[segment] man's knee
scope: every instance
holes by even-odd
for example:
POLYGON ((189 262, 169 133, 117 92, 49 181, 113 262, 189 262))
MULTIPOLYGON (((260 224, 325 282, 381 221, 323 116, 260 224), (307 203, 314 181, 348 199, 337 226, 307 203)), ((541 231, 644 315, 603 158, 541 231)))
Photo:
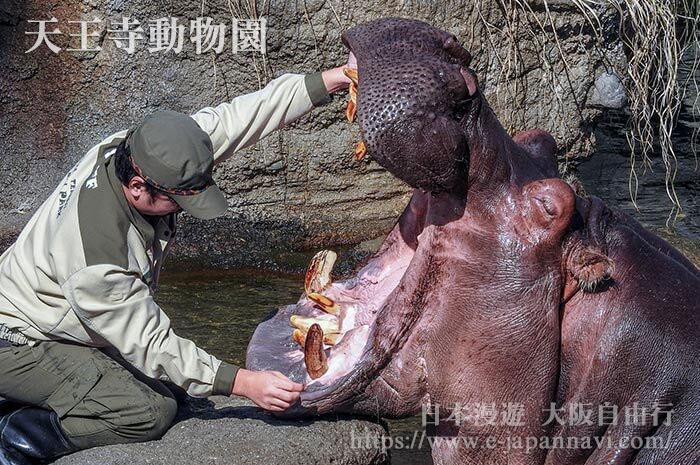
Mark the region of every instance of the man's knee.
POLYGON ((161 438, 173 423, 177 413, 177 403, 171 392, 159 382, 157 388, 153 386, 146 386, 134 379, 133 385, 126 389, 131 392, 125 397, 114 397, 114 415, 109 415, 105 420, 110 421, 116 432, 128 439, 129 442, 140 442, 153 440, 161 438))
POLYGON ((171 392, 162 383, 139 374, 106 357, 98 358, 100 376, 96 384, 89 390, 85 396, 62 420, 62 425, 71 438, 84 448, 117 443, 128 443, 148 441, 160 438, 172 424, 177 413, 177 403, 171 392))
POLYGON ((113 414, 103 417, 106 421, 111 422, 116 432, 131 442, 139 442, 152 440, 161 438, 172 424, 177 414, 177 403, 171 391, 159 381, 147 377, 123 361, 119 362, 111 357, 108 363, 102 367, 104 375, 99 384, 90 395, 104 399, 103 403, 110 406, 113 414))
POLYGON ((81 448, 86 448, 111 444, 143 442, 161 438, 173 423, 177 413, 177 402, 169 391, 164 387, 155 391, 135 380, 128 384, 113 384, 103 379, 106 385, 111 385, 108 392, 98 386, 72 411, 62 421, 62 425, 71 440, 81 448))

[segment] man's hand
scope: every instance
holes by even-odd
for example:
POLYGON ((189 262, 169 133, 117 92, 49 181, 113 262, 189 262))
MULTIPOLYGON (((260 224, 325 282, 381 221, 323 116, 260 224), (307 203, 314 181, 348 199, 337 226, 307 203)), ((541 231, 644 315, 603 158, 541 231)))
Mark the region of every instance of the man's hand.
POLYGON ((278 371, 253 371, 240 368, 234 382, 232 394, 244 396, 248 398, 263 409, 271 411, 282 411, 287 409, 299 399, 300 394, 305 388, 304 384, 295 383, 278 371))
POLYGON ((326 70, 322 72, 322 77, 326 88, 329 93, 332 93, 339 90, 347 89, 351 81, 343 72, 343 68, 347 67, 352 68, 357 68, 357 61, 352 51, 349 55, 346 65, 326 70))

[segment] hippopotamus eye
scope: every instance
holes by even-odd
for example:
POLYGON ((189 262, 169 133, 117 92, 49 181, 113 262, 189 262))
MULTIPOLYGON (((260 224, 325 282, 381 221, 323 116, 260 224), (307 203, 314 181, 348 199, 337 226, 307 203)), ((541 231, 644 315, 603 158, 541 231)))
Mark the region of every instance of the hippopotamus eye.
POLYGON ((536 199, 543 207, 546 213, 552 217, 556 215, 557 211, 556 206, 551 203, 548 198, 536 198, 536 199))

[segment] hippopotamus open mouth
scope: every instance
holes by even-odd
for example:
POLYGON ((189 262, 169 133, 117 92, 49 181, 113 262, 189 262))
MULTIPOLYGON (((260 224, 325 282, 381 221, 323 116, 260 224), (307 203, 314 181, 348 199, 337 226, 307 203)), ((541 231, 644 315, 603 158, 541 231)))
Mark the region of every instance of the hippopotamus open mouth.
POLYGON ((344 34, 343 41, 358 58, 357 109, 366 151, 391 173, 415 188, 413 197, 376 255, 349 281, 331 282, 332 253, 322 252, 314 258, 306 278, 306 293, 295 305, 285 306, 259 325, 248 347, 247 366, 257 370, 278 370, 308 387, 287 415, 305 415, 337 411, 395 417, 415 414, 432 406, 439 420, 429 434, 494 439, 498 447, 452 447, 446 442, 432 445, 434 463, 607 464, 695 463, 700 442, 700 356, 700 271, 675 249, 625 215, 605 206, 599 199, 576 195, 572 187, 558 177, 555 140, 542 130, 530 130, 510 138, 491 111, 468 67, 471 57, 450 34, 414 20, 386 19, 357 26, 344 34), (554 403, 562 413, 582 405, 599 406, 613 401, 618 406, 673 404, 675 423, 653 426, 637 424, 623 428, 592 422, 555 424, 546 418, 554 403), (592 448, 511 448, 505 445, 531 438, 603 438, 616 446, 592 448), (501 407, 517 407, 517 422, 489 422, 469 413, 459 421, 455 415, 469 405, 501 407), (673 448, 639 451, 618 440, 622 434, 648 438, 673 433, 673 448))
MULTIPOLYGON (((380 164, 417 191, 377 254, 351 280, 329 283, 329 254, 318 255, 307 276, 307 293, 294 305, 283 307, 258 327, 248 347, 247 367, 258 370, 278 370, 298 382, 308 383, 299 405, 287 412, 294 415, 332 411, 376 412, 389 417, 407 414, 407 404, 413 411, 428 391, 425 378, 425 331, 435 329, 436 312, 444 312, 458 300, 459 312, 469 307, 469 296, 456 296, 448 287, 466 290, 487 280, 499 247, 492 246, 490 238, 471 237, 469 245, 460 248, 460 239, 483 230, 482 223, 495 215, 494 209, 502 199, 503 214, 512 211, 531 218, 526 222, 496 220, 503 230, 528 229, 517 234, 558 237, 573 211, 573 193, 564 182, 529 182, 544 177, 543 171, 556 172, 553 138, 537 130, 520 136, 520 143, 531 149, 529 153, 509 138, 478 91, 476 78, 468 67, 471 57, 453 35, 412 19, 384 19, 355 27, 343 34, 343 41, 357 58, 359 76, 357 110, 367 152, 380 164), (468 285, 469 275, 475 272, 481 276, 468 285), (421 318, 427 322, 417 331, 413 331, 421 318), (466 262, 470 270, 459 272, 466 262)), ((522 291, 519 300, 539 284, 522 291)), ((550 355, 552 346, 542 352, 550 355)))

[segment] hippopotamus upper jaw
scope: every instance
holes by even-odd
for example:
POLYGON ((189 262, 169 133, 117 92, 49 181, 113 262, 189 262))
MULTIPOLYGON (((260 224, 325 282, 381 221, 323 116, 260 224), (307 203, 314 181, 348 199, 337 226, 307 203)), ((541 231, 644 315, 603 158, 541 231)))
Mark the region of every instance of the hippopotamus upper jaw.
POLYGON ((363 24, 349 30, 343 36, 344 43, 356 55, 358 67, 358 93, 357 112, 367 151, 379 164, 414 188, 435 192, 448 191, 465 184, 469 165, 468 129, 473 126, 478 109, 479 95, 476 79, 468 67, 472 57, 451 34, 419 21, 391 18, 363 24))
MULTIPOLYGON (((392 18, 359 25, 343 33, 343 42, 356 55, 358 68, 357 112, 367 152, 382 166, 412 187, 433 193, 450 192, 466 197, 467 189, 473 197, 482 192, 487 196, 510 184, 524 185, 544 174, 527 154, 531 140, 525 140, 523 146, 513 141, 502 126, 479 90, 476 76, 468 67, 471 57, 454 36, 420 21, 392 18)), ((556 162, 546 168, 556 173, 556 162)))

